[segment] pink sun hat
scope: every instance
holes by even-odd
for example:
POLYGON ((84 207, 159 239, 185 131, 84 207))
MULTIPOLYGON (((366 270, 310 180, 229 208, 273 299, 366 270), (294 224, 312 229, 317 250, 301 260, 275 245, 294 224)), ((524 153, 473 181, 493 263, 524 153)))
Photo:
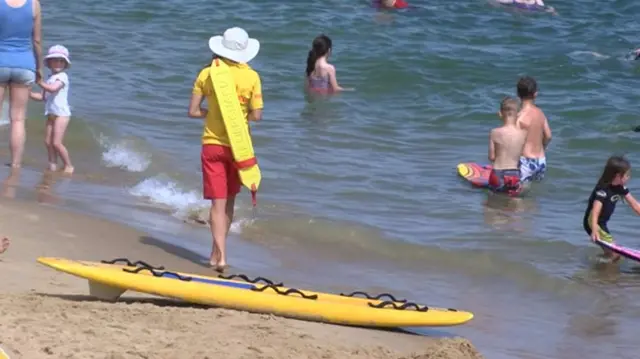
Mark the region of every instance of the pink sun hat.
POLYGON ((71 65, 71 62, 69 58, 69 52, 67 48, 65 46, 61 45, 55 45, 50 47, 47 54, 44 58, 45 60, 49 59, 58 58, 64 59, 67 63, 67 65, 71 65))

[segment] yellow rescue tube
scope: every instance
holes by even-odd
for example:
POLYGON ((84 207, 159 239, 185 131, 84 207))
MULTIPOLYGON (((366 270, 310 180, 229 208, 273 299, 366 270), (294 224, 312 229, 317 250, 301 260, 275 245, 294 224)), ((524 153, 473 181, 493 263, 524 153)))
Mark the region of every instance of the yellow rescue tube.
POLYGON ((239 172, 239 176, 243 185, 251 191, 255 203, 255 194, 258 190, 261 180, 261 173, 255 156, 248 124, 245 118, 239 101, 237 95, 235 83, 229 68, 224 62, 218 59, 214 59, 210 68, 210 75, 212 83, 228 137, 235 162, 239 172))
POLYGON ((371 298, 359 298, 347 295, 341 295, 288 288, 278 284, 259 284, 254 281, 237 281, 192 274, 166 271, 164 268, 154 269, 145 264, 121 265, 59 258, 41 257, 38 262, 51 268, 89 280, 90 294, 101 299, 116 300, 127 290, 181 299, 189 302, 260 313, 268 313, 293 318, 339 324, 374 327, 450 326, 464 324, 473 318, 473 314, 469 312, 443 308, 428 307, 392 298, 388 301, 371 298))

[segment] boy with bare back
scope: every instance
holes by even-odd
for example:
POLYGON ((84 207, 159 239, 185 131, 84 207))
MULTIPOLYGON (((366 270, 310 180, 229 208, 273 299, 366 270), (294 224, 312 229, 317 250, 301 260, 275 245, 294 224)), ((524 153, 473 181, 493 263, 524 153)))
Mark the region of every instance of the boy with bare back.
POLYGON ((517 86, 518 96, 522 102, 518 119, 518 125, 523 129, 527 131, 527 140, 522 151, 522 155, 520 158, 520 166, 521 180, 524 184, 528 184, 534 181, 541 181, 547 169, 547 161, 544 151, 551 140, 551 131, 547 118, 539 107, 535 105, 534 101, 538 94, 538 85, 533 77, 525 76, 520 79, 517 86))
POLYGON ((528 133, 517 125, 518 107, 518 102, 514 99, 510 97, 505 97, 502 101, 498 115, 502 119, 504 124, 500 127, 494 128, 490 133, 488 157, 493 166, 489 179, 489 188, 496 192, 505 192, 510 195, 515 195, 521 192, 521 175, 519 167, 519 163, 528 133))

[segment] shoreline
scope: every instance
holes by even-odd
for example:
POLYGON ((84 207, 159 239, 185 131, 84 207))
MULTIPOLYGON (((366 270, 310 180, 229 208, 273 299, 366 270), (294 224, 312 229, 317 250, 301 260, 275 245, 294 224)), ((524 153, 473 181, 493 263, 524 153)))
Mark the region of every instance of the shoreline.
POLYGON ((291 355, 312 358, 428 358, 452 359, 483 358, 469 341, 461 338, 435 338, 403 333, 339 326, 217 308, 206 308, 128 291, 120 302, 114 303, 95 301, 89 297, 85 280, 41 266, 34 261, 40 256, 55 256, 75 259, 96 260, 124 257, 158 263, 174 270, 204 274, 212 274, 204 266, 168 252, 160 247, 145 243, 151 238, 147 233, 104 219, 72 212, 56 206, 44 205, 26 200, 1 198, 0 203, 0 216, 6 223, 0 235, 9 237, 12 242, 10 248, 0 256, 0 279, 4 284, 4 295, 0 298, 1 330, 0 346, 13 358, 32 358, 58 356, 137 358, 143 356, 158 358, 185 357, 202 358, 223 352, 225 358, 278 358, 291 355), (224 335, 229 331, 233 332, 233 336, 224 335))

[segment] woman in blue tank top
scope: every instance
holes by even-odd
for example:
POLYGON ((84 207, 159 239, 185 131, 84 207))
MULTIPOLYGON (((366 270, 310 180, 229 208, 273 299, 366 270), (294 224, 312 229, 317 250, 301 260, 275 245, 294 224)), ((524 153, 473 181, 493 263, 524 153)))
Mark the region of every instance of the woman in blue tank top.
POLYGON ((4 102, 4 98, 7 93, 10 99, 9 108, 9 113, 11 124, 11 137, 10 141, 11 159, 11 166, 17 168, 21 166, 25 140, 25 120, 31 85, 42 77, 41 30, 41 16, 39 0, 0 0, 0 110, 4 102))

